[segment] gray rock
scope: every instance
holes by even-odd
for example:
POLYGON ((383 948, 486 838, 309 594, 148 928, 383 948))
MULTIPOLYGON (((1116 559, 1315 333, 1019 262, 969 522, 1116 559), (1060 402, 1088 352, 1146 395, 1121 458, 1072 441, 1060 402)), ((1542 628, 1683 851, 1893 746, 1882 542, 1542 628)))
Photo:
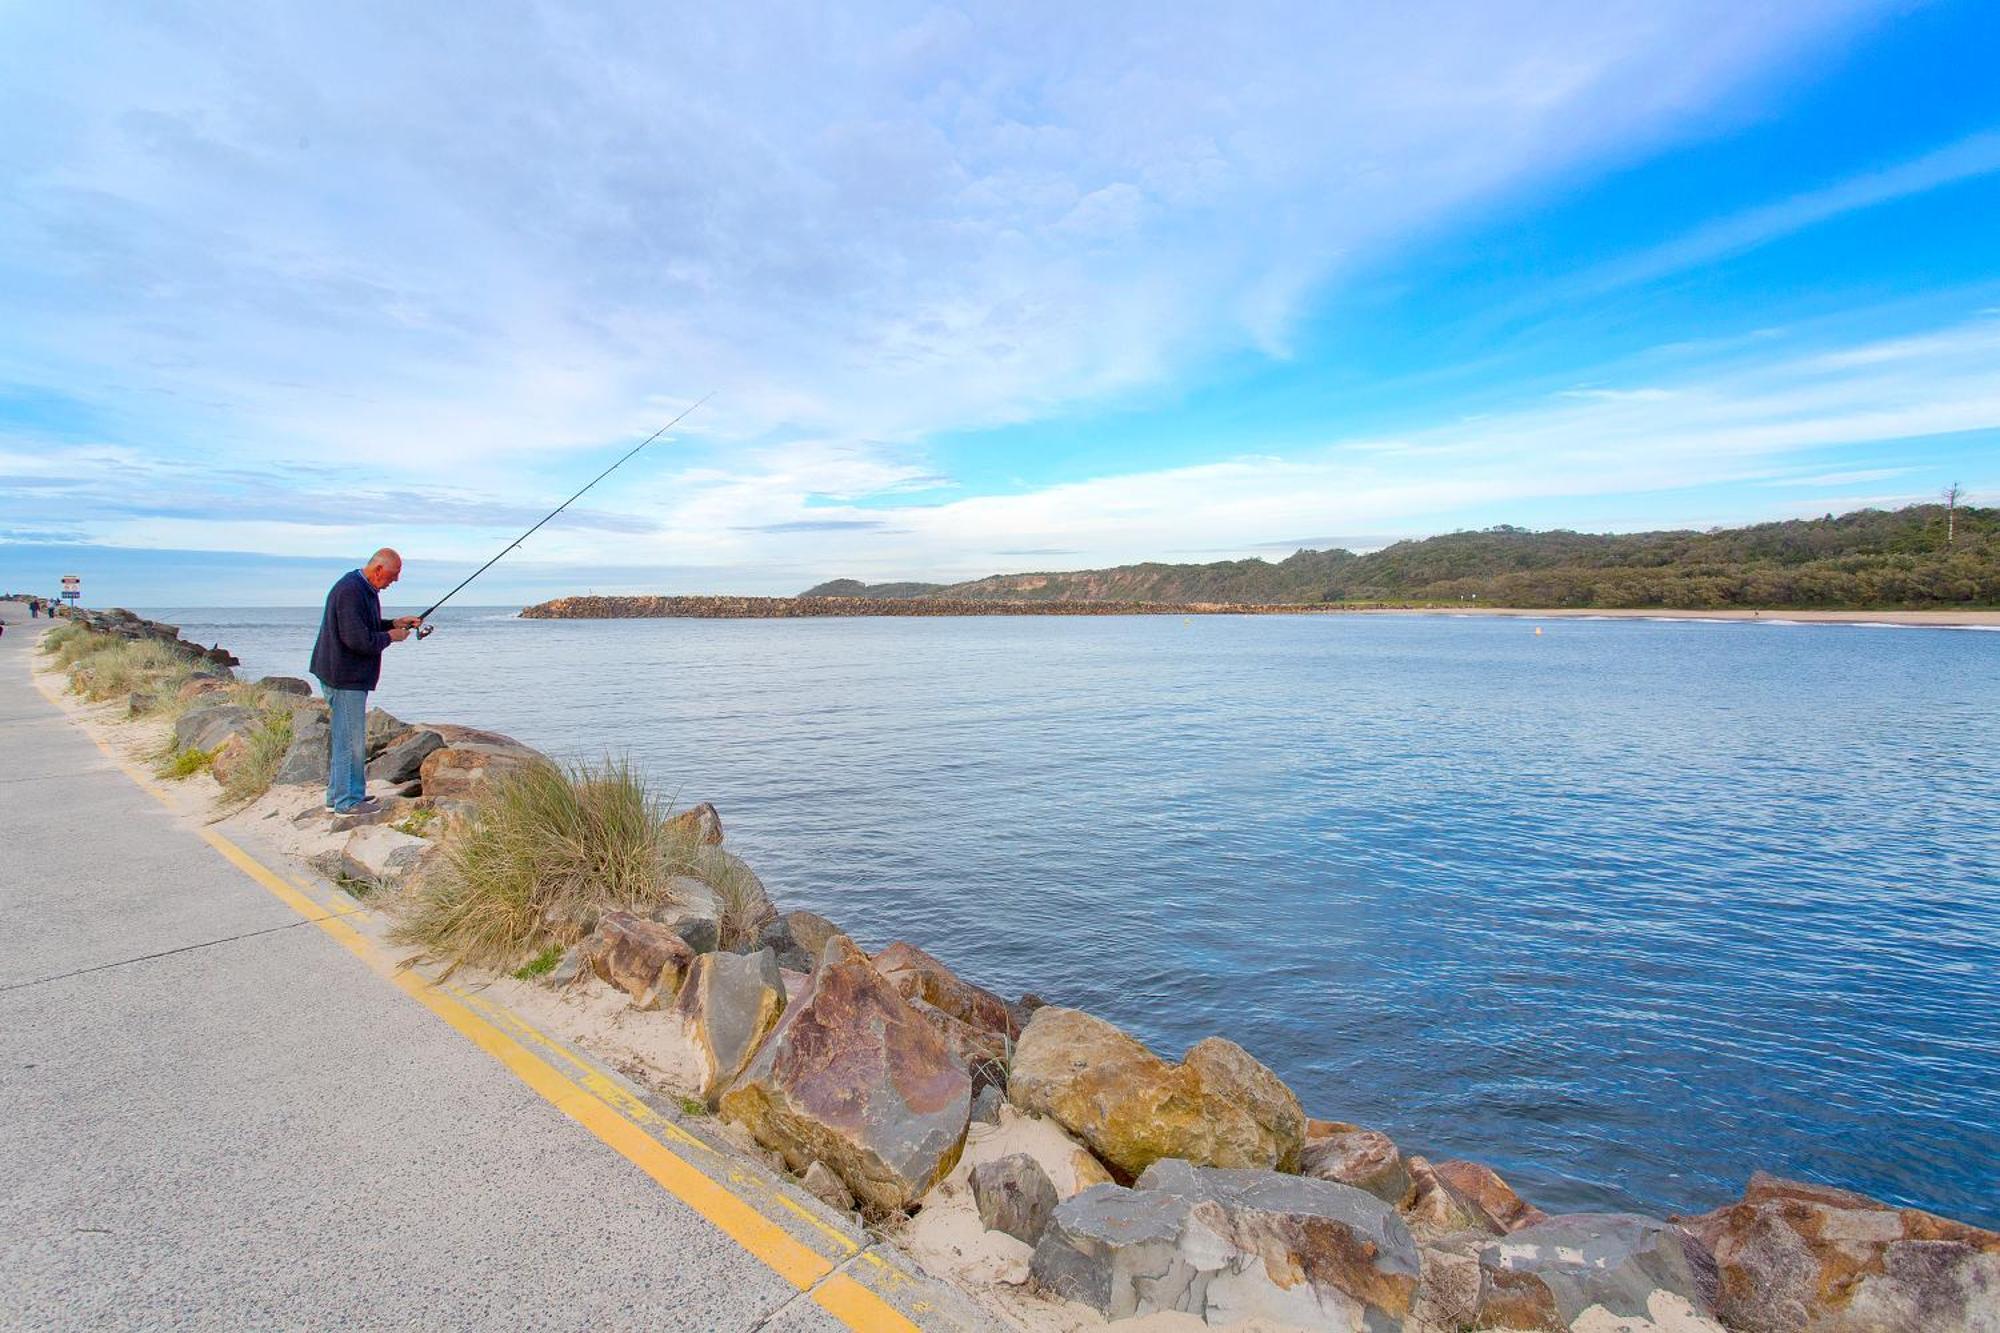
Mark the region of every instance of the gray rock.
POLYGON ((443 747, 444 741, 436 731, 411 728, 398 735, 377 755, 370 759, 366 767, 366 777, 399 784, 408 783, 418 779, 424 759, 433 751, 443 747))
POLYGON ((1478 1315, 1482 1323, 1511 1328, 1567 1327, 1591 1307, 1602 1305, 1609 1314, 1622 1317, 1645 1316, 1651 1294, 1661 1289, 1685 1298, 1699 1314, 1711 1313, 1714 1288, 1705 1253, 1678 1226, 1636 1214, 1568 1214, 1547 1219, 1480 1247, 1478 1256, 1481 1272, 1478 1315))
POLYGON ((1261 1170, 1197 1168, 1172 1158, 1151 1165, 1133 1190, 1110 1184, 1093 1186, 1059 1205, 1035 1251, 1030 1274, 1041 1290, 1083 1302, 1114 1319, 1167 1310, 1191 1313, 1218 1327, 1252 1317, 1314 1329, 1369 1330, 1402 1328, 1414 1305, 1422 1266, 1417 1246, 1399 1217, 1384 1202, 1350 1186, 1261 1170))
POLYGON ((326 783, 329 775, 329 758, 330 726, 325 715, 300 709, 293 712, 293 738, 274 779, 276 785, 326 783))
POLYGON ((996 1084, 989 1083, 979 1089, 973 1100, 970 1117, 972 1121, 997 1126, 999 1122, 999 1109, 1006 1101, 1004 1089, 996 1084))
POLYGON ((677 934, 697 954, 712 953, 718 948, 720 933, 719 923, 714 915, 691 908, 669 903, 654 910, 650 915, 652 920, 664 925, 677 934))
POLYGON ((672 1009, 699 1058, 703 1073, 698 1094, 711 1106, 748 1064, 784 1012, 787 1001, 778 963, 770 950, 747 955, 711 952, 696 956, 688 971, 672 1009))
MULTIPOLYGON (((830 938, 845 933, 826 917, 801 909, 785 912, 783 918, 793 940, 809 959, 817 959, 830 938)), ((798 970, 810 970, 810 966, 798 970)))
POLYGON ((258 715, 249 708, 229 703, 215 703, 189 709, 174 724, 174 736, 177 749, 213 750, 232 735, 248 733, 255 730, 259 723, 258 715))
POLYGON ((588 941, 583 941, 568 948, 554 969, 548 974, 547 981, 551 986, 564 987, 573 983, 590 970, 588 941))
POLYGON ((783 916, 774 916, 763 925, 755 946, 773 952, 784 969, 809 972, 814 958, 793 938, 787 918, 783 916))
POLYGON ((259 679, 256 683, 269 691, 303 697, 311 697, 313 693, 312 686, 304 679, 285 676, 266 676, 259 679))
POLYGON ((409 727, 386 710, 378 707, 367 710, 365 722, 365 744, 367 757, 372 760, 381 753, 409 727))
POLYGON ((1033 1157, 1025 1153, 1016 1153, 976 1165, 970 1175, 970 1184, 981 1221, 987 1230, 999 1230, 1031 1246, 1037 1243, 1058 1203, 1057 1193, 1047 1173, 1033 1157))

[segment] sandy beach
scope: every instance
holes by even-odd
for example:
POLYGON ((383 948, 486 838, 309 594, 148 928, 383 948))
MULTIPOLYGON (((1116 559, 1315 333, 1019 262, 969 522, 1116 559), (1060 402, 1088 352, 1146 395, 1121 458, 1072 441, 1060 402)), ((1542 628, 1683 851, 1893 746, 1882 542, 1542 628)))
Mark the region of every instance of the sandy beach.
POLYGON ((1774 623, 1819 623, 1941 628, 2000 628, 2000 610, 1870 610, 1848 611, 1720 609, 1604 609, 1586 608, 1536 609, 1485 607, 1438 608, 1425 614, 1497 616, 1538 619, 1608 619, 1766 621, 1774 623))

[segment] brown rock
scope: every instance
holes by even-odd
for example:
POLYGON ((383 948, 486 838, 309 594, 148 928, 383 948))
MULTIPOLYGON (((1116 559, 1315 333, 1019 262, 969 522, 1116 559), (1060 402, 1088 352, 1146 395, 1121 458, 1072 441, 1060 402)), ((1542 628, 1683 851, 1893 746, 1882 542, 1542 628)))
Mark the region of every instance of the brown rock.
POLYGON ((217 781, 227 783, 238 765, 242 763, 249 752, 250 746, 247 733, 231 733, 211 755, 210 770, 217 781))
POLYGON ((1412 1154, 1403 1162, 1411 1181, 1411 1189, 1399 1208, 1419 1237, 1434 1237, 1469 1231, 1487 1235, 1501 1235, 1503 1230, 1471 1202, 1458 1194, 1425 1157, 1412 1154))
POLYGON ((420 778, 424 794, 435 799, 450 801, 475 801, 497 779, 535 763, 547 761, 526 747, 495 746, 480 742, 450 743, 425 755, 420 768, 420 778))
POLYGON ((176 700, 184 703, 207 695, 226 693, 231 682, 219 677, 198 675, 184 682, 176 692, 176 700))
POLYGON ((802 1182, 808 1191, 837 1210, 851 1212, 855 1209, 855 1201, 851 1193, 835 1174, 821 1162, 813 1161, 802 1175, 802 1182))
POLYGON ((914 945, 898 941, 874 956, 874 966, 905 998, 922 1000, 975 1028, 1004 1034, 1011 1040, 1021 1033, 1006 1002, 991 992, 960 979, 943 964, 914 945))
POLYGON ((744 1125, 760 1144, 781 1154, 794 1171, 820 1160, 844 1182, 864 1208, 878 1215, 904 1211, 952 1169, 961 1152, 969 1114, 971 1082, 938 1034, 869 963, 868 957, 843 935, 831 940, 801 994, 721 1101, 721 1114, 744 1125))
POLYGON ((1396 1144, 1386 1135, 1373 1130, 1352 1129, 1315 1137, 1308 1133, 1301 1163, 1301 1174, 1360 1188, 1395 1207, 1401 1205, 1411 1192, 1412 1182, 1396 1144))
POLYGON ((1131 1180, 1157 1160, 1180 1158, 1196 1165, 1297 1171, 1303 1150, 1305 1117, 1297 1099, 1276 1076, 1233 1043, 1214 1037, 1197 1044, 1180 1065, 1168 1064, 1114 1025, 1076 1010, 1049 1006, 1036 1011, 1016 1046, 1009 1083, 1010 1100, 1024 1110, 1046 1115, 1077 1135, 1116 1172, 1131 1180))
POLYGON ((1452 1190, 1459 1199, 1474 1209, 1496 1233, 1507 1233, 1547 1220, 1549 1215, 1521 1199, 1495 1171, 1481 1164, 1464 1160, 1451 1160, 1435 1165, 1436 1176, 1452 1190))
POLYGON ((1754 1333, 1984 1333, 2000 1328, 2000 1235, 1918 1210, 1893 1207, 1848 1191, 1759 1174, 1754 1174, 1741 1201, 1683 1221, 1689 1232, 1713 1253, 1719 1276, 1718 1315, 1732 1328, 1754 1333))
POLYGON ((664 828, 673 836, 689 836, 700 845, 717 846, 725 840, 718 810, 710 803, 704 802, 674 815, 664 821, 664 828))
POLYGON ((989 1086, 1005 1087, 1009 1046, 1004 1033, 981 1030, 920 999, 908 999, 909 1006, 938 1032, 955 1058, 972 1080, 975 1093, 989 1086))
POLYGON ((673 999, 695 956, 679 936, 663 926, 627 912, 608 912, 599 917, 588 955, 592 971, 601 979, 631 995, 633 1007, 644 1010, 658 1008, 664 1000, 673 999))

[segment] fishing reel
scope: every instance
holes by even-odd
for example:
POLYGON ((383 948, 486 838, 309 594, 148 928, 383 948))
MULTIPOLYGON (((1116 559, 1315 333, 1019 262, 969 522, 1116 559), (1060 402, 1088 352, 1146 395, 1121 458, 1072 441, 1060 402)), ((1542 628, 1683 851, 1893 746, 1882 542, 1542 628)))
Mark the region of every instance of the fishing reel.
POLYGON ((435 626, 427 622, 418 626, 415 632, 415 636, 419 641, 428 638, 434 630, 435 626))

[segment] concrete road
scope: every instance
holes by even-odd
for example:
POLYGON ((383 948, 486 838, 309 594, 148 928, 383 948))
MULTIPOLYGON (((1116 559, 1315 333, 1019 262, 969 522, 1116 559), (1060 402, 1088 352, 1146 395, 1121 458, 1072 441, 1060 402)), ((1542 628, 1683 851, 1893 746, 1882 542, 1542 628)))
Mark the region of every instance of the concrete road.
POLYGON ((203 1328, 840 1329, 841 1323, 496 1061, 246 877, 139 788, 32 686, 27 665, 34 639, 24 605, 0 602, 0 645, 0 1327, 43 1329, 203 1328))

